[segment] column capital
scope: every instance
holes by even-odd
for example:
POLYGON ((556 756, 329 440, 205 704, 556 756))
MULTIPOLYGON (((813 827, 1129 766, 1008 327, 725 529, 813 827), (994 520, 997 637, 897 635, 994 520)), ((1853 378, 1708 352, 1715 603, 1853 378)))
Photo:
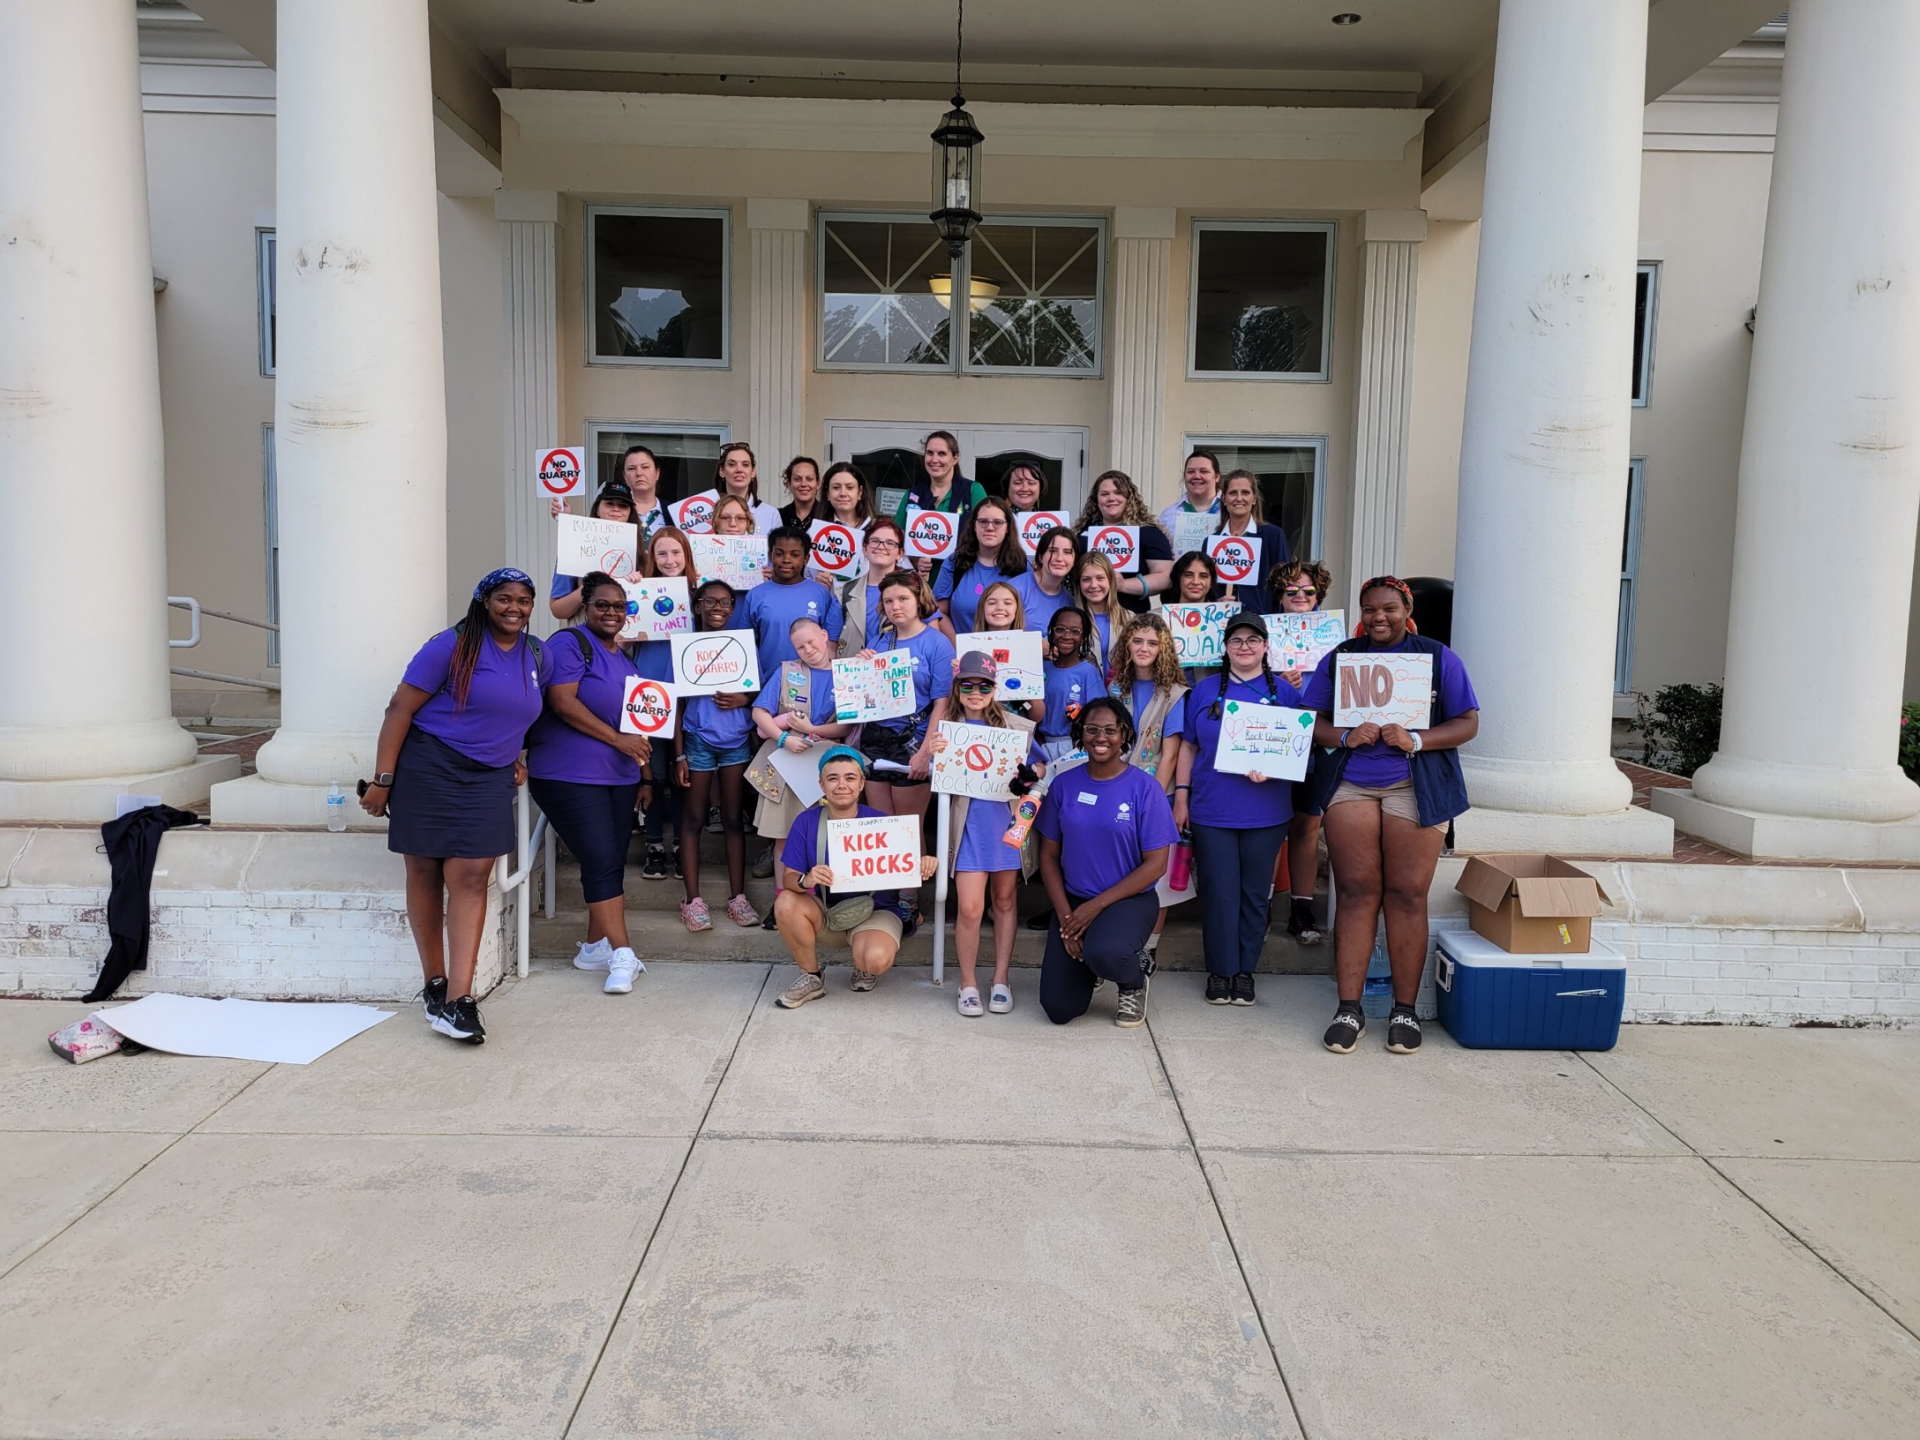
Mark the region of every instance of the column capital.
POLYGON ((810 227, 810 205, 805 199, 781 199, 749 198, 747 202, 747 226, 751 230, 807 231, 810 227))
POLYGON ((1423 243, 1427 234, 1427 215, 1422 209, 1403 210, 1370 210, 1363 212, 1361 222, 1361 241, 1367 244, 1386 242, 1423 243))
POLYGON ((1151 207, 1117 206, 1114 211, 1112 232, 1115 239, 1155 239, 1170 240, 1175 233, 1176 211, 1170 207, 1151 207))
POLYGON ((560 218, 559 194, 555 191, 502 189, 494 195, 496 220, 505 222, 512 221, 557 224, 560 218))

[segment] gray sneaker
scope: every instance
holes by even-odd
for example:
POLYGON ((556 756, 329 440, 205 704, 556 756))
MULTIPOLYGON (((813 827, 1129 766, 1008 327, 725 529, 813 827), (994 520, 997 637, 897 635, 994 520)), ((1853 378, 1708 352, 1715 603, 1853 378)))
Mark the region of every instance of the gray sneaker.
POLYGON ((850 983, 850 989, 855 992, 864 992, 871 991, 875 988, 878 979, 877 975, 861 971, 856 968, 852 972, 850 983))
POLYGON ((822 976, 802 971, 797 978, 776 1000, 776 1004, 783 1008, 795 1008, 825 995, 826 987, 822 976))
POLYGON ((763 879, 772 878, 774 867, 774 847, 770 844, 751 864, 750 873, 753 878, 763 879))
POLYGON ((1143 978, 1143 984, 1135 989, 1119 988, 1117 1002, 1116 1025, 1122 1028, 1134 1028, 1143 1024, 1146 1018, 1146 1009, 1148 985, 1143 978))

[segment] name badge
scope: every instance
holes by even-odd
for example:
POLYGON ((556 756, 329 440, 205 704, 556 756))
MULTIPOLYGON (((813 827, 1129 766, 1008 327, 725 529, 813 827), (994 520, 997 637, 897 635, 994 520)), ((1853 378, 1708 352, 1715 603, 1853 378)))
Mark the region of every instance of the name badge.
POLYGON ((1077 798, 1079 803, 1090 805, 1097 805, 1098 799, 1096 794, 1089 792, 1079 792, 1077 798))

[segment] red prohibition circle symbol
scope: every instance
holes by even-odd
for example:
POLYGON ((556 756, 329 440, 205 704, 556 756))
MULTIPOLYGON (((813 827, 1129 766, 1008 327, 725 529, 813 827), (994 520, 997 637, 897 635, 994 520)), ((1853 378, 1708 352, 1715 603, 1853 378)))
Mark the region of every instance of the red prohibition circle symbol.
POLYGON ((969 771, 983 773, 992 767, 993 753, 990 747, 980 744, 969 745, 964 754, 965 764, 969 771))
POLYGON ((910 532, 909 538, 915 549, 924 556, 933 556, 947 548, 952 539, 951 523, 943 516, 935 519, 935 511, 920 516, 919 529, 910 532))
POLYGON ((835 523, 823 527, 814 543, 815 557, 821 568, 838 572, 847 569, 853 562, 857 553, 852 532, 846 527, 835 523))
POLYGON ((1028 550, 1036 548, 1039 539, 1048 529, 1055 528, 1059 523, 1058 517, 1050 512, 1032 512, 1022 530, 1022 540, 1028 550))
POLYGON ((626 708, 636 727, 644 734, 654 734, 665 728, 672 714, 672 703, 663 686, 652 680, 635 685, 628 695, 626 708))
POLYGON ((571 455, 566 449, 556 449, 543 456, 538 466, 540 483, 553 495, 563 495, 571 491, 579 475, 571 455))
POLYGON ((1252 572, 1253 561, 1247 547, 1237 541, 1229 540, 1217 545, 1213 556, 1218 574, 1223 582, 1234 583, 1243 580, 1252 572))
POLYGON ((633 568, 631 556, 625 550, 616 548, 605 552, 600 559, 600 567, 603 572, 616 576, 622 575, 633 568))
POLYGON ((713 503, 701 497, 691 497, 676 507, 676 516, 682 529, 689 530, 696 526, 710 526, 714 507, 713 503))
POLYGON ((1108 526, 1095 533, 1091 548, 1111 560, 1123 562, 1131 557, 1132 547, 1124 527, 1108 526))

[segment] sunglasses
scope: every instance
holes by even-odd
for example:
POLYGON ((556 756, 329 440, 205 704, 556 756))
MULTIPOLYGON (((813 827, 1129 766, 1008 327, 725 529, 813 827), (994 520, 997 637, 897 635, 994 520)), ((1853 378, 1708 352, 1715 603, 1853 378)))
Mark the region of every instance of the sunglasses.
POLYGON ((956 682, 954 689, 961 694, 990 695, 994 692, 996 685, 994 681, 970 679, 956 682))
POLYGON ((1305 596, 1312 597, 1318 594, 1317 587, 1299 587, 1289 586, 1284 588, 1282 593, 1287 596, 1305 596))

